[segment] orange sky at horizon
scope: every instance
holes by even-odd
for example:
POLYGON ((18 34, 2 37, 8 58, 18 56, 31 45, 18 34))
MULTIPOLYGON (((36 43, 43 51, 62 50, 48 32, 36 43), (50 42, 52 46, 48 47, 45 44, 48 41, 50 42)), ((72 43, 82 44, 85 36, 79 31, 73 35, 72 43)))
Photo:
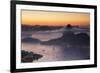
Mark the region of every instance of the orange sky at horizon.
POLYGON ((69 12, 63 12, 59 11, 59 12, 54 11, 56 12, 52 11, 36 11, 26 10, 22 10, 22 12, 21 21, 22 25, 34 25, 32 26, 37 25, 41 25, 56 26, 63 26, 68 24, 77 25, 89 25, 90 23, 90 14, 88 13, 83 13, 69 12))

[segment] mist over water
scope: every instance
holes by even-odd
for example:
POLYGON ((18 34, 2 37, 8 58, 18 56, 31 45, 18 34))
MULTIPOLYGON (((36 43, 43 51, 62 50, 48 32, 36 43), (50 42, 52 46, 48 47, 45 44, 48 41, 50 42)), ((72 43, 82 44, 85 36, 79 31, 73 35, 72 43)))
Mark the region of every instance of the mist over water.
POLYGON ((38 39, 42 41, 49 41, 49 40, 58 38, 62 37, 63 34, 61 33, 55 33, 57 34, 53 33, 34 33, 33 32, 32 37, 38 39))
MULTIPOLYGON (((63 28, 61 29, 56 30, 44 31, 33 31, 29 32, 31 31, 27 32, 23 31, 22 34, 22 39, 25 39, 25 40, 26 41, 22 42, 22 48, 20 49, 27 51, 35 52, 35 53, 43 55, 43 57, 35 61, 32 62, 43 62, 56 61, 60 61, 75 60, 85 60, 90 58, 90 50, 89 45, 80 45, 80 44, 78 45, 70 44, 67 42, 66 42, 62 40, 67 40, 62 38, 62 37, 66 38, 69 36, 65 35, 67 36, 64 36, 64 31, 71 33, 63 28), (26 40, 29 40, 33 42, 30 43, 29 41, 27 43, 26 40), (38 42, 36 43, 31 40, 34 40, 38 42), (30 36, 31 38, 31 39, 29 38, 30 36), (24 38, 28 38, 26 39, 24 38)), ((77 29, 80 31, 78 31, 75 29, 70 31, 75 34, 83 33, 83 32, 87 34, 88 36, 89 34, 89 29, 83 30, 85 29, 77 29)), ((73 40, 69 41, 72 42, 76 40, 71 41, 73 40)))

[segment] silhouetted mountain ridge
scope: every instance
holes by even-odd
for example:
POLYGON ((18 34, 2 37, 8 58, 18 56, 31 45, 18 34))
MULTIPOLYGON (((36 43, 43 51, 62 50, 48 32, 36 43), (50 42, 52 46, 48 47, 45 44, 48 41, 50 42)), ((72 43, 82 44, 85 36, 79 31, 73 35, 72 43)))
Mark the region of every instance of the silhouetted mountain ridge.
MULTIPOLYGON (((64 28, 68 30, 69 31, 64 31, 63 34, 63 36, 59 38, 55 39, 52 39, 48 41, 41 41, 35 38, 30 37, 22 39, 22 42, 37 43, 40 43, 46 45, 63 45, 67 44, 76 45, 89 45, 90 40, 90 36, 89 38, 88 34, 84 33, 81 33, 75 34, 73 30, 72 32, 71 29, 74 27, 69 24, 64 28)), ((51 29, 50 25, 49 27, 47 26, 34 26, 30 28, 32 28, 32 30, 35 28, 39 28, 40 31, 41 30, 48 30, 50 28, 51 29)), ((24 28, 24 27, 23 26, 23 28, 24 28)), ((37 30, 38 30, 38 29, 37 29, 37 30)))
POLYGON ((76 45, 89 45, 90 39, 88 35, 84 33, 77 34, 75 35, 74 33, 70 32, 66 34, 65 32, 64 35, 62 37, 55 39, 53 39, 49 41, 42 42, 42 44, 47 45, 63 45, 67 44, 76 45))
POLYGON ((22 31, 40 31, 51 30, 55 30, 63 27, 61 26, 41 26, 37 25, 33 26, 23 25, 21 25, 22 29, 22 31))

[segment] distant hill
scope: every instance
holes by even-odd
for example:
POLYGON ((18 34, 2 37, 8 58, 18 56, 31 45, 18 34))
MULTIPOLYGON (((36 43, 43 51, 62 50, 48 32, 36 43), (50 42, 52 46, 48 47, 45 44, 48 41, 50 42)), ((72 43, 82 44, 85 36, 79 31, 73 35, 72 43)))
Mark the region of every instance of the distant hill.
POLYGON ((43 31, 50 30, 54 30, 62 28, 62 26, 55 26, 57 27, 53 26, 41 26, 37 25, 33 26, 23 25, 21 25, 22 31, 43 31))
POLYGON ((48 41, 41 41, 38 39, 31 37, 27 37, 22 39, 21 41, 27 43, 38 43, 46 45, 64 45, 68 44, 75 45, 89 45, 90 43, 90 36, 89 38, 88 34, 84 33, 74 34, 74 32, 70 31, 66 31, 68 32, 64 32, 62 37, 56 39, 52 39, 48 41))
POLYGON ((75 45, 89 45, 90 39, 88 35, 84 33, 76 34, 76 35, 72 32, 68 32, 70 33, 64 33, 62 37, 55 39, 53 39, 49 41, 42 42, 42 44, 47 45, 68 45, 66 44, 75 45))
MULTIPOLYGON (((68 30, 63 32, 63 36, 59 38, 55 39, 52 39, 48 41, 41 41, 38 39, 34 39, 36 38, 29 37, 22 39, 22 42, 35 43, 40 43, 46 45, 64 45, 68 44, 75 45, 89 45, 90 43, 90 38, 88 34, 86 33, 81 32, 77 34, 74 34, 74 31, 70 30, 74 28, 74 26, 71 26, 69 23, 66 27, 65 25, 65 29, 66 29, 68 30)), ((22 25, 22 31, 34 31, 32 30, 37 31, 42 31, 49 30, 53 30, 58 29, 63 27, 60 26, 57 27, 53 26, 39 26, 35 25, 37 26, 32 26, 22 25)))

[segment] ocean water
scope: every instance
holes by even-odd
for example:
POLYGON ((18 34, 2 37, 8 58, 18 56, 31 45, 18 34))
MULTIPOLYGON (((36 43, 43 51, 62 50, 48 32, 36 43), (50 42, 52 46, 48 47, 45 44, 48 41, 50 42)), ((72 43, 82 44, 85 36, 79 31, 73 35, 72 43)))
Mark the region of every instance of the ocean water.
POLYGON ((66 47, 56 46, 51 45, 53 46, 49 45, 51 46, 48 45, 47 47, 47 45, 35 44, 22 43, 22 50, 31 51, 31 52, 35 52, 35 53, 43 55, 44 56, 40 59, 36 61, 38 62, 42 62, 55 61, 62 61, 66 60, 64 61, 71 60, 80 60, 89 59, 89 48, 87 47, 80 48, 82 47, 78 48, 70 47, 64 46, 66 47))
MULTIPOLYGON (((44 45, 40 43, 34 43, 22 42, 22 48, 20 49, 27 51, 32 52, 43 55, 43 57, 35 61, 32 62, 44 62, 57 61, 61 61, 76 60, 85 60, 90 58, 90 50, 89 46, 79 46, 81 45, 77 46, 69 45, 67 42, 66 45, 44 45)), ((27 33, 29 32, 24 32, 24 36, 22 33, 22 38, 28 37, 32 37, 33 38, 38 39, 43 42, 44 41, 48 41, 52 39, 56 39, 62 37, 63 35, 63 33, 61 32, 55 32, 57 33, 53 32, 44 32, 40 31, 42 32, 33 32, 30 34, 27 33)))

